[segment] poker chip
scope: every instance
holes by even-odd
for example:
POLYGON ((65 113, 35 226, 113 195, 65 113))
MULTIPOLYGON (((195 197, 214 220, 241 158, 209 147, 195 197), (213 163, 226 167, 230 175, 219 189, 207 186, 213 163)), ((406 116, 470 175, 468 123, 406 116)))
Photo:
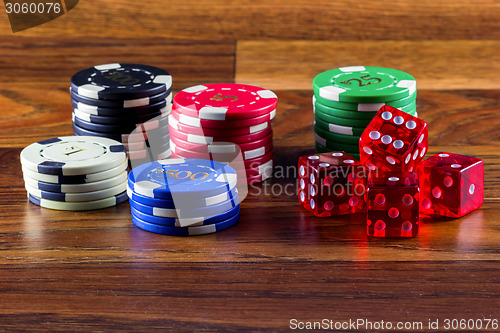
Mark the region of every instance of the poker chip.
POLYGON ((339 125, 326 122, 319 118, 316 118, 315 122, 315 126, 329 132, 334 133, 353 136, 357 136, 359 138, 365 129, 366 128, 362 128, 346 126, 339 125))
POLYGON ((130 199, 137 202, 145 205, 152 206, 160 208, 179 209, 190 209, 193 207, 206 207, 232 200, 237 197, 237 190, 238 189, 234 188, 227 192, 222 193, 218 195, 209 197, 199 198, 192 199, 187 202, 183 200, 177 201, 166 199, 161 199, 151 198, 137 193, 133 191, 129 188, 127 188, 127 193, 130 199))
POLYGON ((39 181, 29 177, 30 176, 24 173, 24 178, 25 184, 32 188, 44 191, 59 193, 80 193, 97 191, 109 188, 120 185, 127 181, 127 173, 124 169, 119 175, 113 177, 98 181, 88 183, 74 184, 54 183, 39 181))
POLYGON ((72 121, 73 125, 73 132, 75 136, 88 136, 108 138, 125 144, 129 166, 133 167, 156 160, 160 155, 164 158, 170 157, 169 139, 168 116, 172 108, 172 77, 167 71, 152 66, 136 64, 121 64, 115 63, 92 67, 76 73, 71 79, 70 95, 73 107, 72 121))
POLYGON ((121 164, 126 158, 126 151, 124 146, 118 142, 106 138, 88 137, 62 137, 49 139, 32 144, 27 147, 22 151, 20 156, 22 165, 27 169, 43 174, 67 176, 101 172, 121 164))
POLYGON ((164 115, 161 110, 153 113, 149 113, 133 116, 103 116, 95 115, 82 111, 78 109, 74 109, 73 112, 74 117, 76 117, 80 119, 94 124, 113 125, 119 125, 140 124, 164 115))
POLYGON ((174 137, 187 142, 198 144, 212 144, 215 142, 223 142, 242 143, 246 143, 261 139, 265 137, 273 131, 269 128, 250 134, 246 135, 234 136, 230 137, 224 136, 207 136, 191 134, 179 131, 169 125, 170 133, 171 137, 174 137))
POLYGON ((232 137, 236 136, 249 135, 261 131, 268 129, 272 126, 270 122, 266 122, 256 125, 247 127, 222 129, 205 127, 197 127, 184 124, 179 122, 173 115, 168 115, 168 121, 169 125, 177 131, 185 133, 206 136, 232 137))
POLYGON ((271 122, 274 118, 276 114, 276 110, 271 111, 270 113, 255 117, 251 118, 219 121, 221 120, 212 120, 202 119, 194 117, 185 114, 179 113, 183 111, 178 109, 172 111, 171 115, 179 122, 190 126, 215 129, 229 129, 249 127, 253 126, 257 126, 267 122, 271 122))
POLYGON ((73 112, 72 118, 73 124, 81 128, 93 131, 107 133, 128 133, 139 130, 145 131, 149 131, 155 129, 164 129, 165 136, 168 132, 168 118, 155 119, 140 123, 125 123, 112 125, 108 124, 99 124, 90 122, 79 118, 73 112))
POLYGON ((115 196, 98 200, 93 201, 79 202, 71 202, 55 201, 41 198, 28 193, 28 197, 29 201, 41 207, 55 210, 74 211, 87 211, 101 209, 111 207, 126 201, 128 199, 126 191, 115 196))
POLYGON ((154 216, 160 217, 164 217, 183 220, 188 219, 198 218, 208 216, 218 215, 223 213, 233 208, 239 204, 237 198, 217 204, 209 206, 199 208, 179 209, 175 209, 156 207, 143 204, 129 198, 130 205, 143 213, 154 216))
POLYGON ((128 184, 131 190, 142 195, 153 198, 174 200, 180 198, 191 199, 217 195, 231 190, 236 185, 236 172, 230 167, 221 163, 214 161, 195 159, 187 159, 178 158, 157 161, 142 165, 134 169, 129 173, 128 184))
POLYGON ((101 181, 118 176, 126 171, 128 163, 125 159, 121 164, 116 167, 103 171, 102 172, 85 174, 68 176, 60 175, 56 175, 42 174, 28 169, 22 166, 22 171, 25 177, 35 181, 54 184, 76 185, 83 184, 92 183, 101 181))
POLYGON ((327 148, 332 149, 332 151, 339 151, 354 152, 359 151, 359 144, 355 145, 356 144, 346 144, 339 142, 330 140, 326 138, 322 137, 317 133, 315 133, 315 136, 316 142, 323 146, 327 148))
MULTIPOLYGON (((386 105, 401 109, 415 103, 416 99, 416 92, 408 97, 392 101, 387 102, 375 103, 351 103, 332 101, 328 101, 328 105, 320 103, 317 104, 328 108, 332 108, 336 110, 349 111, 358 111, 354 113, 359 114, 358 112, 377 112, 382 106, 386 105)), ((316 103, 316 98, 317 97, 313 96, 313 103, 316 103)), ((354 112, 349 112, 350 115, 354 112)))
POLYGON ((254 86, 241 84, 234 84, 212 84, 200 85, 187 88, 179 92, 174 99, 174 108, 183 114, 201 119, 210 120, 218 120, 222 121, 227 120, 252 118, 267 114, 276 109, 277 103, 277 97, 274 92, 254 86))
POLYGON ((412 96, 416 91, 416 81, 411 75, 401 71, 389 68, 361 66, 351 66, 330 70, 319 74, 314 78, 313 83, 314 92, 317 100, 322 104, 335 107, 335 104, 330 105, 330 101, 339 102, 358 103, 378 103, 394 101, 412 96))
POLYGON ((221 231, 227 229, 232 226, 238 223, 240 217, 239 212, 237 214, 225 220, 211 224, 198 226, 182 227, 173 227, 162 225, 150 223, 145 221, 141 219, 137 216, 132 213, 132 220, 135 225, 140 229, 159 234, 175 236, 192 236, 209 234, 221 231))
POLYGON ((267 144, 250 150, 243 151, 237 146, 233 146, 234 150, 227 152, 205 152, 205 146, 200 150, 198 145, 194 147, 190 150, 179 147, 171 140, 170 143, 170 147, 173 153, 188 158, 192 158, 211 159, 219 161, 232 161, 241 153, 244 160, 249 160, 263 156, 273 151, 273 146, 271 142, 267 144))
POLYGON ((148 106, 157 103, 161 102, 167 99, 172 92, 169 90, 156 95, 136 99, 118 100, 103 100, 95 99, 79 95, 75 91, 71 89, 70 92, 71 98, 77 102, 89 105, 98 107, 111 108, 123 108, 121 109, 135 108, 143 106, 148 106))
POLYGON ((172 83, 172 76, 166 71, 157 67, 135 64, 122 64, 115 63, 96 66, 81 71, 75 74, 71 79, 71 88, 79 95, 94 99, 105 100, 122 100, 147 97, 159 94, 171 89, 172 83))
POLYGON ((72 202, 77 202, 94 201, 103 199, 111 197, 119 194, 126 191, 126 181, 116 186, 100 190, 88 192, 74 193, 60 193, 47 191, 34 188, 25 183, 25 187, 28 193, 36 197, 53 201, 72 202))
POLYGON ((229 153, 237 153, 241 151, 249 151, 258 149, 264 146, 272 145, 272 132, 265 137, 261 139, 254 141, 246 143, 234 144, 236 143, 217 142, 207 145, 203 145, 192 143, 170 136, 170 142, 174 143, 175 147, 181 148, 189 151, 193 151, 203 153, 214 153, 218 154, 229 153))
POLYGON ((313 81, 314 95, 312 99, 312 104, 315 117, 315 124, 314 128, 316 135, 317 150, 323 152, 331 150, 342 150, 359 156, 359 138, 380 108, 386 105, 397 108, 411 115, 416 115, 416 81, 411 75, 395 69, 376 67, 353 66, 335 69, 318 74, 313 81))
MULTIPOLYGON (((313 108, 316 110, 325 114, 337 117, 357 120, 358 119, 366 120, 370 120, 374 117, 378 110, 376 111, 362 111, 344 110, 335 108, 318 103, 320 102, 315 101, 315 97, 313 95, 313 108)), ((413 102, 406 105, 400 107, 399 109, 404 112, 411 114, 411 113, 415 112, 416 108, 416 101, 414 100, 413 102)))
POLYGON ((358 145, 359 143, 359 136, 347 135, 330 132, 321 128, 316 124, 314 127, 315 132, 320 136, 324 138, 329 141, 337 142, 347 144, 354 145, 358 145))
POLYGON ((143 221, 154 224, 168 226, 173 227, 194 226, 207 225, 212 224, 226 220, 238 214, 241 206, 237 205, 223 213, 216 215, 205 217, 201 217, 186 219, 179 219, 163 217, 159 217, 146 214, 138 210, 131 206, 131 213, 143 221))
POLYGON ((148 105, 138 107, 130 108, 111 108, 101 107, 90 105, 84 103, 78 102, 71 98, 72 108, 91 115, 102 116, 117 117, 128 117, 154 113, 157 112, 168 113, 171 111, 172 95, 171 93, 166 99, 156 103, 148 105))

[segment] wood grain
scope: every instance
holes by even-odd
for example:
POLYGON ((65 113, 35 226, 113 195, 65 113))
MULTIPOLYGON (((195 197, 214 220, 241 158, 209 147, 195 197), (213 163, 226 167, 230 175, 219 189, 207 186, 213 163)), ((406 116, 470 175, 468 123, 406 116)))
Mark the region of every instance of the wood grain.
MULTIPOLYGON (((62 37, 69 33, 73 36, 121 38, 133 35, 139 38, 149 38, 153 35, 157 37, 218 40, 223 39, 291 39, 324 40, 421 40, 500 39, 500 7, 495 0, 468 1, 464 0, 444 0, 398 1, 386 0, 364 1, 351 0, 345 1, 318 0, 313 2, 304 0, 218 0, 151 1, 146 4, 140 1, 118 0, 80 1, 77 7, 58 19, 36 28, 19 33, 23 35, 46 37, 62 37)), ((7 20, 1 20, 0 25, 0 34, 11 34, 7 20)))
POLYGON ((256 41, 237 41, 237 57, 236 82, 259 84, 274 89, 290 90, 295 89, 312 89, 312 81, 315 76, 323 71, 340 67, 361 64, 368 66, 379 66, 400 69, 416 77, 418 89, 430 90, 479 89, 500 89, 500 80, 496 79, 500 76, 500 41, 361 41, 256 41))

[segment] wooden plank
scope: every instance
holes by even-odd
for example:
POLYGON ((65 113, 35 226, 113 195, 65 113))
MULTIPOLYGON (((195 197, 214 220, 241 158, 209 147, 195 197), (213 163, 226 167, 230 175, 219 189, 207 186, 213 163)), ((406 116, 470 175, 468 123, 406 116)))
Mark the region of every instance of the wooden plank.
POLYGON ((43 38, 8 36, 0 36, 0 68, 3 83, 30 82, 55 82, 69 85, 70 77, 79 70, 100 64, 113 62, 132 63, 143 63, 164 68, 170 72, 173 76, 175 88, 181 89, 201 80, 205 82, 232 82, 234 75, 234 66, 235 44, 231 41, 185 41, 157 38, 142 39, 126 38, 122 39, 65 37, 57 38, 43 38))
MULTIPOLYGON (((149 38, 153 35, 159 37, 201 39, 298 39, 321 40, 412 40, 430 39, 439 40, 464 39, 500 39, 500 7, 496 0, 485 0, 472 2, 465 0, 421 0, 416 4, 410 1, 379 0, 375 1, 341 1, 319 0, 314 2, 303 0, 245 0, 241 1, 221 0, 152 1, 145 4, 139 1, 121 0, 108 1, 104 0, 82 1, 66 15, 44 25, 19 33, 20 35, 41 36, 87 36, 116 38, 129 37, 131 32, 138 38, 149 38)), ((12 34, 7 19, 0 21, 0 34, 12 34)))
POLYGON ((236 82, 259 84, 270 89, 292 90, 297 89, 312 89, 312 79, 320 72, 334 68, 353 65, 379 66, 400 69, 413 75, 417 80, 418 88, 427 90, 474 89, 500 89, 500 41, 365 41, 361 42, 319 41, 239 41, 237 47, 236 82))

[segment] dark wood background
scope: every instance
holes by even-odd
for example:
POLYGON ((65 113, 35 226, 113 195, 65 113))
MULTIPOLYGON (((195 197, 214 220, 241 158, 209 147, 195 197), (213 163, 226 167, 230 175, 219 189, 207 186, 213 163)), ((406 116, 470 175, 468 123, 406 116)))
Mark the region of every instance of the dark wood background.
POLYGON ((156 1, 96 0, 80 2, 75 9, 45 25, 12 35, 6 14, 0 20, 0 201, 0 331, 126 331, 143 332, 161 328, 173 331, 287 331, 291 317, 301 320, 345 320, 363 318, 374 321, 427 321, 431 319, 499 319, 500 161, 500 4, 494 0, 346 1, 262 0, 242 1, 210 0, 156 1), (430 125, 430 154, 447 151, 476 156, 485 160, 485 203, 481 209, 458 220, 424 219, 420 236, 413 239, 371 239, 366 236, 363 216, 316 219, 298 205, 295 195, 280 193, 279 188, 296 182, 293 174, 275 179, 250 190, 239 225, 221 233, 193 238, 177 238, 146 233, 132 226, 128 204, 99 211, 81 213, 50 211, 27 202, 18 156, 23 146, 49 137, 71 135, 71 107, 68 91, 70 75, 83 68, 106 62, 138 62, 162 67, 173 73, 175 90, 206 82, 237 82, 261 85, 277 92, 280 102, 274 125, 276 163, 283 167, 296 165, 299 155, 313 152, 311 82, 316 74, 326 69, 356 64, 392 67, 412 73, 418 81, 418 113, 430 125))

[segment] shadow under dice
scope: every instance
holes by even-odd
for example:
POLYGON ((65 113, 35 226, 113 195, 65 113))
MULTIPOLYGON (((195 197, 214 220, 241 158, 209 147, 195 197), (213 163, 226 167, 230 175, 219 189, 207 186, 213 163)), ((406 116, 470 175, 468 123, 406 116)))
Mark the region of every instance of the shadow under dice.
POLYGON ((342 152, 332 152, 299 157, 299 201, 301 205, 315 215, 320 217, 364 212, 365 170, 353 157, 346 153, 342 152))
POLYGON ((456 218, 463 216, 470 212, 479 208, 483 204, 484 190, 484 165, 482 160, 472 157, 450 153, 439 153, 427 159, 420 164, 418 170, 419 171, 421 195, 421 213, 428 215, 436 215, 456 218))
POLYGON ((418 176, 416 172, 403 174, 403 173, 394 172, 374 179, 370 178, 368 182, 368 189, 366 194, 367 210, 367 234, 371 236, 380 237, 413 237, 418 235, 420 221, 418 176))
POLYGON ((427 124, 423 121, 404 112, 389 106, 383 106, 377 113, 360 138, 360 158, 362 163, 371 170, 378 169, 382 171, 395 171, 410 172, 415 171, 417 165, 425 155, 428 148, 428 131, 427 124))

